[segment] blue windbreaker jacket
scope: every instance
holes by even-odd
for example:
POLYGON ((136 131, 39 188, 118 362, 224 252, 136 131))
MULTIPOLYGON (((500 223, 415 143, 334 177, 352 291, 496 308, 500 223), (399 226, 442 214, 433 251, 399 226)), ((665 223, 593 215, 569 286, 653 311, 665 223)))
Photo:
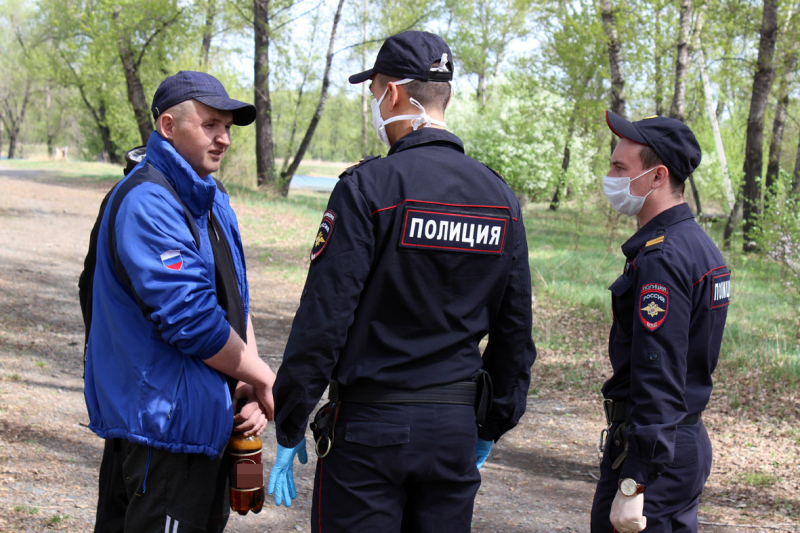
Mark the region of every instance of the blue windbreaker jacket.
POLYGON ((211 207, 229 243, 245 315, 248 319, 249 297, 244 256, 238 224, 227 195, 218 189, 211 175, 200 178, 168 142, 155 131, 147 144, 146 159, 121 182, 131 178, 146 161, 160 171, 173 186, 196 222, 201 242, 195 242, 179 202, 161 185, 145 181, 130 190, 119 205, 115 225, 117 255, 130 279, 133 292, 118 278, 108 246, 109 211, 119 187, 113 192, 100 224, 93 290, 93 315, 87 347, 84 391, 91 428, 100 438, 120 438, 176 453, 203 453, 213 457, 222 454, 234 424, 232 403, 225 376, 202 362, 217 353, 227 342, 231 328, 216 298, 214 258, 208 235, 207 217, 211 207))

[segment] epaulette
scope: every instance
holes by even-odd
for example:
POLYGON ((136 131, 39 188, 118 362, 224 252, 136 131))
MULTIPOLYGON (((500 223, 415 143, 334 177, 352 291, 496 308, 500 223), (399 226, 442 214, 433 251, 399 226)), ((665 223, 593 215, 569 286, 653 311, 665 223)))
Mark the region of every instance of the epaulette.
POLYGON ((355 169, 371 161, 376 160, 382 157, 378 155, 376 156, 368 156, 362 159, 355 164, 349 167, 341 173, 339 177, 341 178, 352 173, 355 169))
POLYGON ((658 250, 661 250, 665 241, 665 235, 662 230, 658 230, 660 234, 656 237, 646 242, 644 248, 644 252, 647 253, 658 250))
POLYGON ((482 163, 484 166, 497 176, 502 180, 505 182, 505 180, 504 176, 495 170, 484 163, 482 163))

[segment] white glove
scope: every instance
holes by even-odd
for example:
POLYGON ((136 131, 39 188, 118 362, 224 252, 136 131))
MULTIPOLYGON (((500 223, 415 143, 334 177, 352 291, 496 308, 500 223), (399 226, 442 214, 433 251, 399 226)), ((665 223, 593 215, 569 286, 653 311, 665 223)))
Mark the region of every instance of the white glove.
POLYGON ((646 528, 646 517, 643 516, 644 494, 640 494, 633 496, 626 496, 619 490, 618 490, 612 504, 610 516, 610 520, 612 524, 616 529, 617 533, 638 533, 646 528))

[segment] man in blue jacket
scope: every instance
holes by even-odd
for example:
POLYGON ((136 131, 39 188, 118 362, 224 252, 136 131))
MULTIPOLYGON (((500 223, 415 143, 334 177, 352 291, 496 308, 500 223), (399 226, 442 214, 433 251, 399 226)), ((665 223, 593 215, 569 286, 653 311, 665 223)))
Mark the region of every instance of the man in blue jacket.
POLYGON ((254 106, 230 99, 221 83, 208 74, 183 71, 164 80, 154 95, 152 110, 157 128, 148 141, 145 158, 111 192, 98 219, 91 320, 86 348, 85 397, 92 431, 107 441, 100 471, 100 486, 95 532, 117 531, 223 531, 229 515, 227 469, 221 457, 232 430, 259 434, 272 417, 274 373, 258 356, 249 309, 249 295, 240 232, 227 194, 212 177, 230 144, 230 125, 249 125, 256 117, 254 106), (248 402, 235 418, 233 403, 241 397, 248 402))

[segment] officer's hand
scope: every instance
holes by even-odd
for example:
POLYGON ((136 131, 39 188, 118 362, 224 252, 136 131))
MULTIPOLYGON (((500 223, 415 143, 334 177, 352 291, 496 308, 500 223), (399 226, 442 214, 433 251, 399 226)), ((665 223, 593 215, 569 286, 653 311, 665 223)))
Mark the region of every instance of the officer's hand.
POLYGON ((237 386, 233 396, 234 406, 239 398, 244 398, 248 401, 234 417, 234 431, 243 433, 246 438, 252 435, 260 435, 267 425, 266 410, 259 402, 251 385, 240 381, 237 386))
POLYGON ((296 455, 301 464, 306 464, 308 460, 305 445, 304 439, 292 449, 277 445, 277 453, 275 463, 271 471, 268 486, 268 492, 271 496, 274 492, 275 503, 279 506, 283 503, 290 508, 292 500, 297 497, 297 493, 293 475, 293 460, 296 455))
POLYGON ((643 515, 644 494, 640 494, 633 496, 625 496, 619 489, 611 506, 610 520, 618 533, 637 533, 645 529, 646 525, 646 519, 643 515))
POLYGON ((475 447, 476 463, 478 470, 480 470, 489 456, 494 442, 478 439, 475 447))

